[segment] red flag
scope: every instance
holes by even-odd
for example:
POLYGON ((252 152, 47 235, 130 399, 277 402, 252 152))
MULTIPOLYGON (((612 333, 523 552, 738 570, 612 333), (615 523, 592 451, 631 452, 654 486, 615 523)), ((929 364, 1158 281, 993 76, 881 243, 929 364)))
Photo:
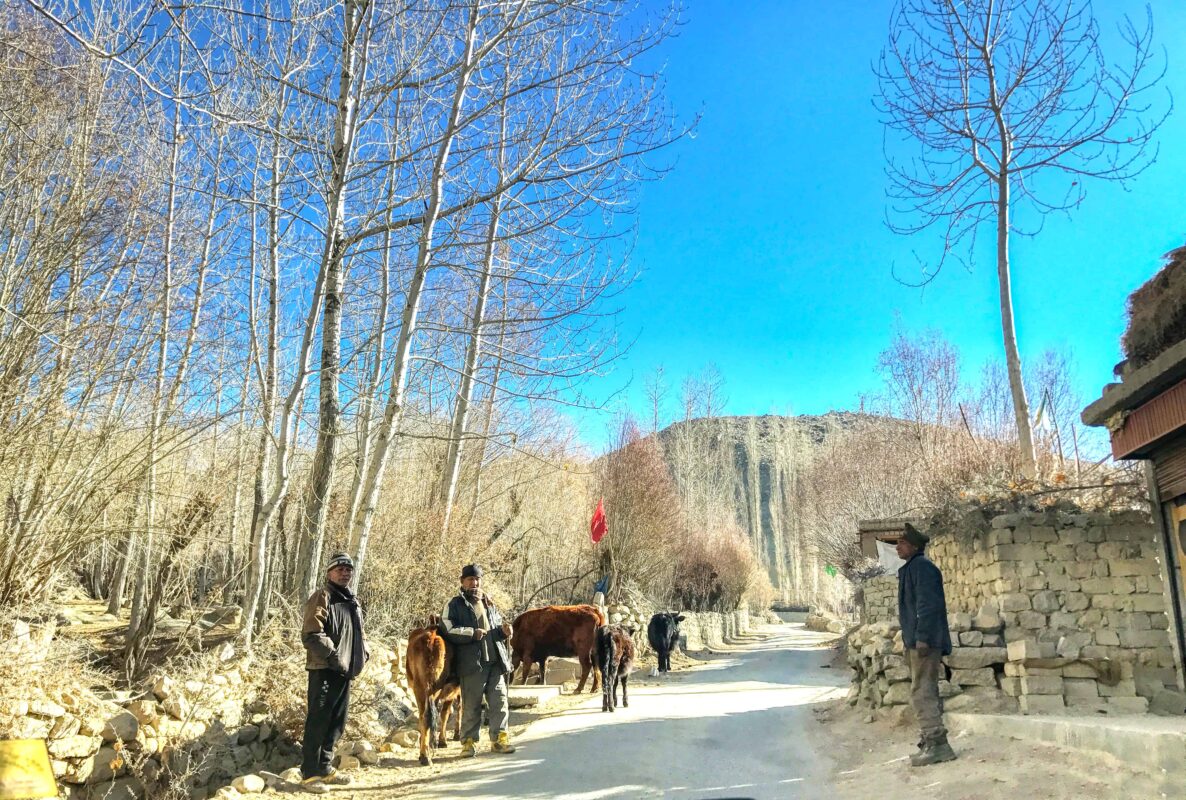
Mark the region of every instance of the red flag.
POLYGON ((607 532, 607 524, 602 497, 599 501, 591 521, 591 525, 590 529, 592 541, 597 544, 607 532))

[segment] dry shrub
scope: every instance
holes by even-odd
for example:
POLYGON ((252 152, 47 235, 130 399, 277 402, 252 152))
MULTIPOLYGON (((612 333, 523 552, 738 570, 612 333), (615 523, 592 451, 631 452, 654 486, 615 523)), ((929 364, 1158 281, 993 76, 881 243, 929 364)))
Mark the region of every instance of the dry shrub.
POLYGON ((754 553, 736 522, 731 519, 719 521, 717 525, 700 529, 691 529, 677 555, 672 602, 680 607, 695 611, 719 611, 730 612, 739 608, 743 601, 749 601, 752 607, 768 608, 773 594, 768 576, 758 563, 754 553))
POLYGON ((1151 361, 1171 346, 1186 339, 1186 246, 1167 253, 1165 266, 1151 279, 1131 294, 1128 300, 1128 327, 1122 338, 1124 352, 1132 367, 1138 367, 1151 361))

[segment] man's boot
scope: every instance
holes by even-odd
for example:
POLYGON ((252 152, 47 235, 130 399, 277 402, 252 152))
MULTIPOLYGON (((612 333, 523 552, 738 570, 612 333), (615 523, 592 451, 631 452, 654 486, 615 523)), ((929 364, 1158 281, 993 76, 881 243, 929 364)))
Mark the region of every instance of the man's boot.
POLYGON ((477 755, 476 742, 474 739, 467 738, 462 741, 462 747, 460 755, 463 757, 473 757, 477 755))
POLYGON ((501 753, 507 754, 516 752, 516 748, 510 744, 508 734, 505 730, 498 734, 496 741, 492 745, 492 752, 501 753))
POLYGON ((927 740, 921 751, 911 756, 910 761, 912 767, 919 767, 953 760, 957 757, 947 740, 946 734, 927 740))

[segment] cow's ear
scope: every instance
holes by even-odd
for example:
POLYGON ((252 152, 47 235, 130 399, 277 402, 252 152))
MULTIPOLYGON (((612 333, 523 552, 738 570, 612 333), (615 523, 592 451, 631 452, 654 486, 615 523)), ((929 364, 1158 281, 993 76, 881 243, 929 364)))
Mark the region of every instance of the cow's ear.
POLYGON ((675 620, 677 623, 685 620, 685 616, 681 614, 675 617, 675 620))

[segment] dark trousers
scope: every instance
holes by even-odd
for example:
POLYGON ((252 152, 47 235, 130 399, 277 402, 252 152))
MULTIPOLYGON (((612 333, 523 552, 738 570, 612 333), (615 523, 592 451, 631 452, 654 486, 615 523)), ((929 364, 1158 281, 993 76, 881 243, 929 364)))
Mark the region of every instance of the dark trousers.
POLYGON ((941 650, 932 647, 926 656, 920 655, 916 649, 910 648, 906 650, 911 673, 912 691, 911 698, 924 742, 932 742, 945 741, 947 733, 942 721, 942 701, 939 694, 938 683, 943 672, 941 650))
POLYGON ((308 706, 303 743, 302 778, 327 775, 330 771, 334 748, 345 728, 349 701, 350 679, 329 669, 308 671, 308 706))

